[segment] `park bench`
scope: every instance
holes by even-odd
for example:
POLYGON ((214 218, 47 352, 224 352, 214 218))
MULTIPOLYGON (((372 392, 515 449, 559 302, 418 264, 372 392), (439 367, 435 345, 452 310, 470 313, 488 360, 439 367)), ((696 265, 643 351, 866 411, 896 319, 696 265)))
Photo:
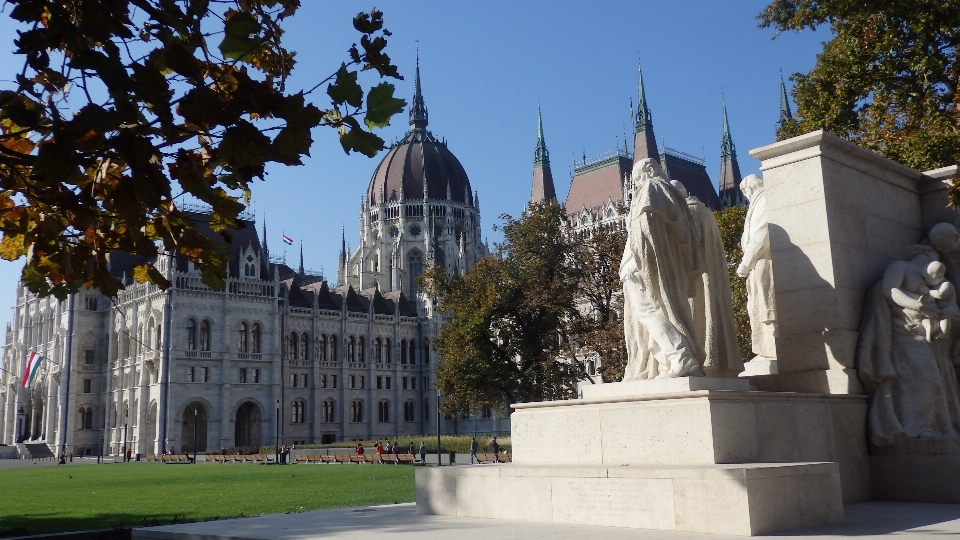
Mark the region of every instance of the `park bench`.
POLYGON ((381 454, 381 458, 383 463, 386 464, 388 463, 393 464, 398 464, 397 455, 393 454, 381 454))
POLYGON ((415 459, 413 454, 400 454, 396 456, 398 464, 414 464, 415 459))
POLYGON ((364 462, 365 460, 363 455, 353 455, 351 456, 350 457, 350 462, 359 464, 364 462))
POLYGON ((334 455, 321 455, 320 458, 323 463, 327 463, 327 464, 336 462, 336 456, 334 455))
POLYGON ((365 461, 366 463, 377 464, 381 464, 380 454, 366 454, 365 456, 364 454, 365 461))
POLYGON ((309 455, 307 456, 309 464, 310 463, 322 463, 321 456, 317 455, 309 455))
POLYGON ((343 454, 335 456, 336 460, 336 462, 342 464, 349 463, 350 461, 351 456, 347 454, 343 454))
POLYGON ((306 455, 298 455, 296 456, 295 457, 295 462, 298 463, 307 463, 308 459, 306 455))
POLYGON ((267 463, 268 459, 266 454, 258 454, 256 455, 255 456, 255 462, 258 463, 267 463))

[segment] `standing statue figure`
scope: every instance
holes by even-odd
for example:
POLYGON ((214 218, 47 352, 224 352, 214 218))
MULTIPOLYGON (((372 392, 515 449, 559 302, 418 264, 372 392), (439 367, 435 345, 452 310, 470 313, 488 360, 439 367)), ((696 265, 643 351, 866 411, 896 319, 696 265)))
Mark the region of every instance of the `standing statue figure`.
POLYGON ((633 196, 627 224, 628 237, 620 269, 620 276, 623 283, 625 337, 628 359, 624 380, 702 376, 701 364, 704 354, 697 338, 689 298, 702 272, 700 254, 696 248, 700 244, 698 227, 685 201, 664 177, 658 162, 648 158, 636 163, 633 170, 633 196))
POLYGON ((741 243, 743 254, 742 260, 736 272, 740 276, 746 278, 747 306, 751 327, 751 343, 753 353, 762 360, 776 360, 776 345, 775 340, 777 320, 766 202, 763 179, 756 175, 749 175, 741 181, 740 189, 749 202, 741 243))
POLYGON ((708 377, 737 377, 744 367, 737 340, 731 296, 731 290, 726 256, 719 227, 713 212, 696 197, 689 194, 684 185, 675 179, 670 183, 684 198, 694 218, 701 242, 695 247, 702 255, 703 271, 690 298, 690 303, 698 337, 705 354, 703 369, 708 377))

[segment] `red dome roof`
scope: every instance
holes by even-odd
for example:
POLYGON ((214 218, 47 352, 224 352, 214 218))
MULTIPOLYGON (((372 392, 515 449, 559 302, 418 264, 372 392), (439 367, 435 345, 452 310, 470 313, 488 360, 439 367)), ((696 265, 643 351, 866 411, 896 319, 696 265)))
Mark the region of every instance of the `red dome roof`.
POLYGON ((372 205, 387 202, 398 201, 402 198, 406 200, 423 200, 426 184, 426 198, 433 200, 447 200, 449 192, 449 200, 463 204, 471 205, 472 190, 467 175, 459 161, 448 149, 445 143, 437 139, 429 132, 424 129, 411 129, 402 140, 390 149, 376 170, 370 182, 367 193, 368 204, 372 205))

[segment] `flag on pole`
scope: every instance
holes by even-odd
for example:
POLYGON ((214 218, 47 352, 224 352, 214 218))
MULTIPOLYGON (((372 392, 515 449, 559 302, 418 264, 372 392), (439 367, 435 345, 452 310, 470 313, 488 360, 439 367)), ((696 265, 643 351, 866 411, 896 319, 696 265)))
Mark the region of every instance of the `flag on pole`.
POLYGON ((31 351, 28 355, 24 374, 21 383, 21 387, 28 388, 32 385, 39 371, 39 367, 44 359, 45 358, 35 352, 31 351))
POLYGON ((293 240, 293 239, 284 234, 283 234, 282 238, 283 242, 287 244, 288 245, 292 245, 294 241, 293 240))

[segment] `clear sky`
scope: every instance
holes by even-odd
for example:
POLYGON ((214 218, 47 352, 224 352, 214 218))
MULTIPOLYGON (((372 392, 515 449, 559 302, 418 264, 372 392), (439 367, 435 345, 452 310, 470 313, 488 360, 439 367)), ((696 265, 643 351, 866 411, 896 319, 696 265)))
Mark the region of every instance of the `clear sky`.
MULTIPOLYGON (((538 100, 542 110, 545 135, 559 198, 566 198, 574 160, 612 150, 633 134, 629 116, 630 98, 636 103, 638 62, 642 66, 647 97, 659 143, 704 158, 712 181, 718 181, 721 134, 721 94, 725 95, 731 130, 744 176, 758 172, 759 163, 748 156, 748 150, 773 143, 779 111, 779 74, 810 70, 828 32, 788 33, 772 41, 773 31, 758 29, 755 17, 767 3, 762 0, 643 1, 639 0, 528 0, 516 1, 382 0, 377 3, 392 34, 386 50, 407 80, 397 82, 399 96, 411 101, 416 50, 419 45, 422 86, 432 133, 447 140, 449 148, 460 160, 479 195, 484 233, 493 242, 500 238, 491 228, 503 213, 518 215, 530 195, 538 100)), ((316 129, 314 147, 303 167, 271 168, 265 182, 255 182, 252 198, 259 228, 266 219, 272 254, 282 253, 282 232, 297 240, 287 251, 288 263, 295 267, 302 241, 306 268, 321 270, 334 281, 342 227, 351 246, 357 246, 360 200, 382 155, 372 159, 356 154, 345 156, 332 129, 316 129)), ((351 44, 359 40, 350 20, 359 11, 370 10, 371 0, 305 0, 298 14, 286 23, 286 45, 297 52, 298 63, 289 88, 310 88, 338 68, 351 44)), ((14 30, 7 5, 0 19, 0 88, 11 88, 10 76, 22 66, 22 59, 12 55, 14 30)), ((21 263, 0 262, 0 324, 9 320, 21 263)), ((402 137, 407 128, 406 111, 379 134, 389 142, 402 137)), ((368 75, 363 84, 377 84, 376 75, 368 75)))

